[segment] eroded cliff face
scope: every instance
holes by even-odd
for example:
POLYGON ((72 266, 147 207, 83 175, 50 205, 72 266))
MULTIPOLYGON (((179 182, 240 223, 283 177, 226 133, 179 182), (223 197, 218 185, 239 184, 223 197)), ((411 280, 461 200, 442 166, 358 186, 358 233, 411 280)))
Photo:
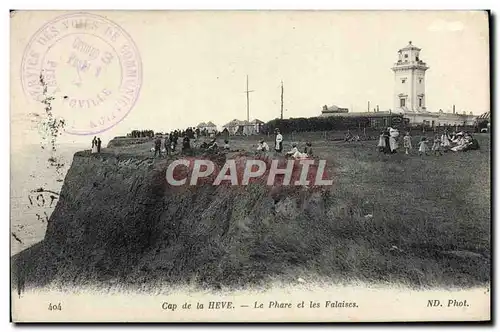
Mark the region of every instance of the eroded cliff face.
MULTIPOLYGON (((20 256, 26 263, 23 283, 44 284, 53 281, 79 283, 113 281, 136 284, 147 282, 196 280, 199 284, 242 283, 259 280, 271 272, 282 272, 287 265, 305 262, 309 251, 319 250, 316 245, 308 247, 304 242, 303 234, 309 227, 306 221, 324 217, 323 197, 320 191, 312 194, 302 187, 281 188, 277 190, 261 184, 251 184, 247 186, 211 185, 173 187, 166 182, 166 168, 171 161, 100 154, 76 153, 63 185, 60 199, 50 219, 44 242, 32 250, 41 250, 37 255, 42 258, 37 264, 27 252, 20 256), (293 228, 292 237, 278 242, 269 237, 275 236, 277 227, 293 228), (296 249, 307 251, 300 254, 296 249)), ((290 236, 285 231, 282 236, 290 236)))
MULTIPOLYGON (((13 257, 13 282, 17 289, 63 284, 83 286, 110 285, 141 287, 146 285, 190 283, 204 287, 245 286, 276 280, 287 281, 318 276, 332 281, 397 282, 420 286, 469 286, 489 282, 489 260, 488 223, 478 222, 470 223, 467 205, 451 205, 456 209, 450 222, 443 223, 441 217, 421 210, 420 206, 402 205, 389 190, 395 190, 405 198, 416 194, 413 186, 394 186, 393 181, 377 182, 377 188, 368 187, 373 179, 360 178, 364 173, 353 167, 354 174, 332 174, 326 177, 335 179, 333 186, 320 188, 297 186, 268 186, 258 182, 246 186, 214 185, 209 182, 194 186, 173 187, 167 183, 165 175, 170 160, 104 153, 92 155, 88 153, 75 153, 72 165, 66 176, 59 201, 49 220, 45 240, 13 257)), ((213 159, 218 167, 224 164, 225 156, 213 159)), ((394 177, 394 173, 381 173, 379 176, 394 177)))

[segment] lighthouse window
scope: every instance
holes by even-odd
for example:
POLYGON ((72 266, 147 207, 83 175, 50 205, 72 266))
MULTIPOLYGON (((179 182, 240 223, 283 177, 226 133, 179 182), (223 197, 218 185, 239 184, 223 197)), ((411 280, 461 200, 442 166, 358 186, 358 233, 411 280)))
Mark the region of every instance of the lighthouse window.
POLYGON ((419 83, 422 83, 422 79, 419 79, 419 83))
POLYGON ((408 58, 408 54, 406 54, 405 53, 404 58, 408 58))
POLYGON ((401 98, 400 101, 400 107, 405 107, 405 98, 401 98))
POLYGON ((419 99, 419 107, 423 107, 422 106, 423 101, 421 97, 419 99))
POLYGON ((401 80, 403 84, 406 82, 406 79, 403 79, 401 80))

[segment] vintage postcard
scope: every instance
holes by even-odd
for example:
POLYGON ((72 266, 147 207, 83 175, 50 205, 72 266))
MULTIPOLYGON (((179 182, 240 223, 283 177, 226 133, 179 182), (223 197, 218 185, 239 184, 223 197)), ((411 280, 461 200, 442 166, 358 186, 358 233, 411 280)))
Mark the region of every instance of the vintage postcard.
POLYGON ((10 11, 11 159, 10 169, 11 315, 13 322, 369 322, 490 321, 491 235, 490 14, 486 11, 10 11))

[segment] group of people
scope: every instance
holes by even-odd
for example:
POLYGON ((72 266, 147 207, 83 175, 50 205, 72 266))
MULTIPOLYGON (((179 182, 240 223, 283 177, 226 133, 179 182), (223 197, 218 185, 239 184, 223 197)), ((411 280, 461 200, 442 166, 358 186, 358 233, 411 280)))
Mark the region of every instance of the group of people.
MULTIPOLYGON (((162 153, 168 156, 176 152, 176 150, 178 143, 180 132, 175 131, 167 135, 157 135, 154 140, 154 145, 151 149, 151 152, 154 152, 154 157, 162 157, 162 153)), ((192 135, 186 133, 182 138, 181 153, 186 154, 191 154, 194 148, 209 152, 215 152, 219 150, 219 145, 217 142, 216 138, 214 138, 209 141, 204 141, 198 146, 198 139, 196 134, 192 135)), ((229 142, 226 138, 224 141, 223 150, 230 150, 229 142)))
MULTIPOLYGON (((430 150, 436 155, 441 155, 445 152, 450 151, 456 152, 460 151, 479 150, 479 145, 477 139, 472 136, 469 132, 462 132, 449 134, 446 129, 441 135, 436 134, 433 140, 423 136, 418 143, 418 151, 419 155, 427 155, 430 150)), ((399 133, 397 129, 396 129, 390 127, 381 133, 378 144, 379 151, 386 153, 396 153, 398 148, 398 141, 399 133)), ((412 149, 412 139, 409 132, 407 132, 403 138, 403 147, 405 150, 405 154, 409 154, 412 149)))
POLYGON ((396 153, 399 146, 398 142, 397 140, 399 136, 399 132, 397 128, 388 127, 387 129, 382 132, 381 133, 379 137, 378 147, 380 152, 387 153, 396 153))
MULTIPOLYGON (((290 157, 295 159, 299 159, 308 158, 313 156, 312 143, 310 142, 306 142, 306 145, 302 153, 299 149, 297 143, 292 143, 292 149, 284 154, 286 157, 290 157)), ((275 141, 274 148, 275 152, 279 154, 283 152, 283 137, 279 129, 275 129, 275 141)), ((257 146, 257 153, 263 153, 270 152, 270 148, 268 144, 261 138, 257 146)))
POLYGON ((102 142, 101 139, 95 136, 92 141, 92 144, 91 153, 100 153, 101 151, 101 146, 102 142))

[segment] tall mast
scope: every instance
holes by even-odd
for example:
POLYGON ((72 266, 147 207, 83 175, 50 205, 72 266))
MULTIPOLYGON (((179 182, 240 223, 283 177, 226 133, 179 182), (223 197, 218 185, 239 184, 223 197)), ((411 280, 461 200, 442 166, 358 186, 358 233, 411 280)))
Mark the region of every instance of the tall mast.
POLYGON ((246 77, 246 91, 243 91, 246 93, 247 99, 247 121, 249 121, 249 94, 250 92, 254 92, 254 90, 249 90, 248 75, 246 77))
POLYGON ((281 81, 281 120, 283 120, 283 93, 284 95, 283 81, 281 81))

